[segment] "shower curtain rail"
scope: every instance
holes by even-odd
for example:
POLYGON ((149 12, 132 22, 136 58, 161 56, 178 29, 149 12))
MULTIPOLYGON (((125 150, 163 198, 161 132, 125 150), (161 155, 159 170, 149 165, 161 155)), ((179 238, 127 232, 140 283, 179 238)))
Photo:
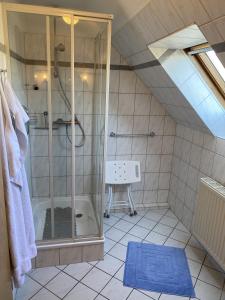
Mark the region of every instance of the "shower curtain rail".
POLYGON ((112 137, 116 138, 117 137, 152 137, 156 136, 155 132, 153 131, 149 132, 151 133, 145 134, 119 134, 112 132, 110 132, 109 136, 112 137))

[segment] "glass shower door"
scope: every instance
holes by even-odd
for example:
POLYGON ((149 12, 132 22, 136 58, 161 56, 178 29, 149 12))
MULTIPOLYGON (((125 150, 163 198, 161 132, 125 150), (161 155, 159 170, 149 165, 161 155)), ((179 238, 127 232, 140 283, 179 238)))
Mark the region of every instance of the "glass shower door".
POLYGON ((95 65, 94 72, 95 76, 94 87, 94 92, 93 103, 95 119, 93 126, 95 140, 94 145, 96 157, 94 168, 93 187, 93 203, 96 216, 99 226, 101 226, 103 210, 103 206, 105 201, 104 197, 105 193, 104 178, 104 163, 105 165, 104 156, 105 139, 106 121, 106 82, 107 46, 107 26, 103 31, 99 32, 95 39, 95 65))
MULTIPOLYGON (((106 63, 107 23, 94 21, 79 20, 74 27, 75 65, 75 111, 78 119, 82 124, 85 134, 85 141, 83 147, 76 147, 76 152, 75 163, 76 167, 75 186, 75 203, 76 225, 76 233, 78 237, 91 236, 99 236, 102 216, 102 201, 103 197, 102 193, 103 179, 104 155, 105 125, 105 109, 106 95, 105 91, 106 67, 106 63)), ((82 132, 76 124, 76 143, 80 143, 82 136, 82 132)))
POLYGON ((47 242, 57 240, 61 242, 91 238, 95 239, 102 236, 102 207, 104 199, 104 153, 106 116, 105 112, 106 96, 107 61, 108 22, 104 20, 96 20, 92 18, 78 17, 72 15, 50 16, 39 14, 16 12, 8 12, 7 16, 10 54, 10 65, 13 86, 21 102, 27 108, 30 119, 29 130, 29 152, 27 162, 27 171, 37 240, 47 242))
POLYGON ((36 238, 38 240, 48 239, 52 238, 52 230, 51 226, 52 220, 52 213, 49 214, 47 227, 45 220, 46 214, 50 209, 51 205, 50 200, 50 177, 49 142, 49 125, 48 116, 49 106, 47 92, 49 82, 47 64, 47 50, 46 43, 47 39, 46 22, 46 16, 40 15, 17 12, 7 12, 10 59, 11 81, 14 89, 19 99, 26 110, 30 118, 28 130, 29 148, 26 160, 26 170, 29 186, 35 228, 36 238), (30 24, 32 24, 36 30, 32 30, 30 24))
POLYGON ((72 139, 69 133, 73 125, 74 119, 72 115, 73 98, 71 92, 71 80, 68 80, 68 74, 71 74, 72 65, 71 64, 71 26, 63 21, 62 16, 51 16, 49 19, 50 51, 51 97, 51 115, 52 137, 52 206, 54 221, 54 239, 69 239, 75 236, 75 223, 73 209, 75 199, 72 193, 72 139))

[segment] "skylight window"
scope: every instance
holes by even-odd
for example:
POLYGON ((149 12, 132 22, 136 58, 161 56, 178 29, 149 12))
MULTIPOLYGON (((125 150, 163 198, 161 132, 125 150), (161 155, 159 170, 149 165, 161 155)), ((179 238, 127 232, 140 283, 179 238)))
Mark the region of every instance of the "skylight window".
MULTIPOLYGON (((224 121, 225 111, 225 70, 220 60, 220 54, 215 53, 200 30, 196 25, 192 25, 167 37, 148 45, 150 51, 158 61, 180 93, 176 95, 175 89, 168 89, 168 98, 165 93, 166 106, 177 121, 184 123, 191 127, 196 127, 200 129, 208 130, 215 136, 225 139, 225 125, 224 121)), ((162 98, 162 102, 164 102, 164 92, 158 96, 162 98)))
POLYGON ((225 69, 215 52, 210 46, 209 44, 203 44, 190 48, 187 50, 188 54, 194 56, 200 64, 208 76, 222 95, 225 99, 225 69))
POLYGON ((211 61, 214 66, 224 81, 225 81, 225 69, 224 67, 217 56, 214 50, 209 50, 211 51, 207 51, 206 54, 211 61))

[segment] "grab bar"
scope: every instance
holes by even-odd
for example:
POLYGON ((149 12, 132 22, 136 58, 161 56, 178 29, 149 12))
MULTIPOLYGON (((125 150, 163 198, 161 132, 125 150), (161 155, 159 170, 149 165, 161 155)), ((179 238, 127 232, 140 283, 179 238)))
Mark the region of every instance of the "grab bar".
MULTIPOLYGON (((65 125, 69 126, 67 125, 72 125, 72 120, 67 121, 59 118, 59 120, 58 118, 55 122, 54 120, 53 123, 55 125, 65 125)), ((74 122, 74 124, 78 125, 81 123, 79 121, 75 119, 74 122)))
POLYGON ((110 132, 109 136, 112 137, 154 137, 156 135, 154 131, 149 132, 151 133, 145 134, 119 134, 112 132, 110 132))

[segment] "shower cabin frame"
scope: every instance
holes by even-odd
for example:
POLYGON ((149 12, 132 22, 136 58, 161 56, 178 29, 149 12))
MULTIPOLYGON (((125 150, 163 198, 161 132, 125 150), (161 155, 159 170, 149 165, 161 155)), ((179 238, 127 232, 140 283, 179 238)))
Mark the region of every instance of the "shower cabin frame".
MULTIPOLYGON (((10 52, 8 26, 7 12, 12 12, 33 14, 38 14, 46 17, 47 66, 48 81, 47 88, 47 98, 49 113, 49 153, 50 175, 50 192, 51 208, 52 226, 51 230, 54 237, 54 206, 53 183, 53 177, 52 130, 51 108, 52 106, 52 93, 51 84, 52 80, 51 75, 51 55, 50 24, 50 17, 52 16, 61 17, 66 16, 71 19, 70 32, 71 42, 71 59, 70 63, 71 73, 71 117, 76 113, 75 102, 75 94, 74 77, 75 72, 74 67, 75 58, 74 51, 74 37, 75 27, 73 24, 73 18, 85 21, 90 21, 103 22, 107 24, 107 46, 105 90, 105 124, 104 143, 102 185, 102 196, 100 226, 98 236, 91 236, 79 238, 75 234, 74 218, 72 218, 72 238, 64 239, 57 239, 45 241, 38 241, 37 244, 38 250, 45 250, 75 246, 80 246, 100 244, 104 245, 103 222, 104 201, 105 189, 105 164, 107 152, 108 113, 109 91, 110 65, 111 41, 111 30, 113 15, 74 10, 59 8, 48 7, 8 3, 3 3, 3 14, 4 38, 7 64, 8 76, 11 80, 11 73, 10 52)), ((75 123, 73 120, 71 125, 72 135, 72 216, 74 215, 76 202, 75 189, 75 123)))

